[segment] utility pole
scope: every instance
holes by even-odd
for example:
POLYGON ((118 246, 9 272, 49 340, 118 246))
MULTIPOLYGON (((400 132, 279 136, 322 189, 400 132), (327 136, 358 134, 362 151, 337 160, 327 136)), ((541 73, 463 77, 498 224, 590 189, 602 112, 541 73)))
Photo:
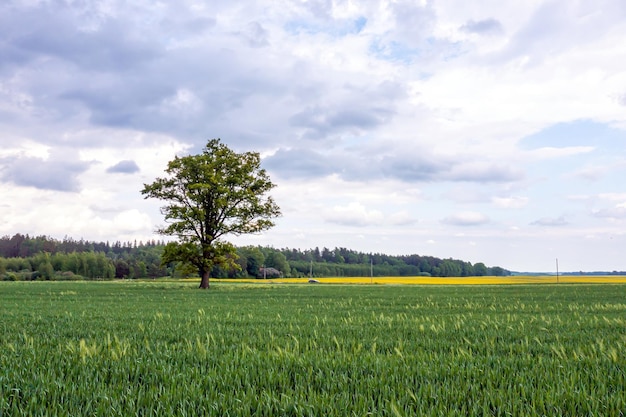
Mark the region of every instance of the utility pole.
POLYGON ((558 258, 556 258, 556 275, 557 285, 559 282, 559 271, 558 258))
POLYGON ((373 284, 373 259, 370 259, 370 270, 371 284, 373 284))

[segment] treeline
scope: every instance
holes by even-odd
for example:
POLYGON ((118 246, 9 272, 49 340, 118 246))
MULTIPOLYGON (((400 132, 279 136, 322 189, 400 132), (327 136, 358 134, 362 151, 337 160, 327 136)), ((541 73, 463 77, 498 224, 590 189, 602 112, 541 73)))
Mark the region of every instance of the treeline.
MULTIPOLYGON (((161 257, 166 242, 152 240, 147 242, 92 242, 67 238, 57 240, 44 236, 33 237, 17 234, 0 238, 0 278, 6 280, 67 279, 120 279, 194 276, 194 271, 185 270, 182 265, 175 263, 161 265, 161 257)), ((318 248, 306 250, 255 246, 237 247, 237 268, 227 269, 215 267, 211 276, 219 278, 250 278, 346 276, 431 276, 440 277, 461 276, 510 275, 510 271, 497 267, 488 267, 482 263, 473 264, 459 260, 416 255, 394 256, 377 253, 364 253, 342 248, 318 248)))
POLYGON ((416 276, 455 277, 493 275, 497 276, 510 275, 511 272, 500 267, 488 267, 482 263, 473 264, 464 261, 452 259, 441 259, 436 257, 415 255, 401 256, 393 256, 377 253, 365 253, 343 248, 330 248, 304 250, 294 249, 277 249, 266 247, 247 247, 238 249, 239 261, 240 266, 247 266, 248 274, 253 275, 259 265, 279 271, 286 276, 299 277, 306 277, 343 276, 347 277, 360 276, 416 276))
POLYGON ((7 280, 25 280, 48 279, 64 280, 128 278, 154 278, 171 275, 174 266, 161 266, 161 256, 165 242, 153 240, 146 242, 93 242, 65 237, 62 241, 44 236, 31 237, 27 235, 17 234, 11 237, 5 236, 0 238, 0 278, 7 280))
POLYGON ((43 252, 53 254, 58 252, 62 253, 81 252, 95 252, 112 253, 119 255, 135 251, 141 247, 147 247, 164 246, 166 242, 153 240, 145 242, 140 241, 128 242, 123 242, 117 241, 111 244, 110 242, 93 242, 82 239, 78 240, 69 237, 59 240, 45 236, 30 237, 29 235, 23 235, 18 233, 11 237, 7 236, 0 237, 0 257, 11 258, 16 257, 20 257, 24 258, 36 255, 43 252))

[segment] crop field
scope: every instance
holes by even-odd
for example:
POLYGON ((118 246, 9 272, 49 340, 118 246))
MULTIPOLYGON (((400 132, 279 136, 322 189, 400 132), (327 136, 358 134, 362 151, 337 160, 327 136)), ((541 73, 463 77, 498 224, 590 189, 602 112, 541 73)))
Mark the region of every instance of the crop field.
POLYGON ((257 284, 215 282, 209 291, 196 290, 197 282, 4 282, 0 283, 0 416, 164 416, 331 416, 498 415, 618 416, 626 414, 626 284, 495 285, 315 285, 257 284))
MULTIPOLYGON (((599 284, 601 283, 626 284, 626 276, 620 275, 608 275, 604 276, 562 276, 558 277, 554 276, 492 276, 470 277, 359 277, 332 277, 314 278, 321 283, 330 284, 359 284, 404 285, 503 285, 526 284, 546 284, 569 283, 599 284)), ((261 283, 265 282, 274 283, 306 283, 309 278, 279 278, 270 280, 248 279, 219 279, 220 282, 236 282, 261 283)), ((187 281, 192 282, 199 280, 195 278, 187 281)))

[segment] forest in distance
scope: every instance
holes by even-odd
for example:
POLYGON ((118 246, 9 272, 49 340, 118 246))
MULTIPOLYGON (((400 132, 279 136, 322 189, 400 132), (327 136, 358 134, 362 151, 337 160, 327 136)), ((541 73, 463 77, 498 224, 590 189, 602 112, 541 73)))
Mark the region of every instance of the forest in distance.
MULTIPOLYGON (((95 242, 67 237, 60 240, 45 236, 31 236, 19 234, 0 236, 0 280, 13 281, 42 280, 121 279, 154 278, 166 277, 183 278, 196 276, 196 272, 174 262, 162 265, 161 258, 166 242, 159 240, 124 242, 95 242)), ((513 272, 498 266, 487 266, 482 262, 474 263, 449 258, 443 259, 431 256, 413 255, 394 256, 377 253, 365 253, 343 248, 316 248, 307 250, 284 248, 280 249, 264 246, 245 246, 237 248, 237 264, 240 268, 224 269, 216 266, 210 275, 215 278, 339 277, 392 276, 405 277, 416 276, 449 277, 529 275, 527 272, 513 272)), ((561 272, 562 275, 626 275, 626 271, 581 271, 577 272, 561 272)))
MULTIPOLYGON (((169 277, 180 278, 194 276, 194 272, 187 269, 180 263, 161 264, 161 255, 166 242, 155 240, 144 242, 94 242, 66 237, 60 240, 45 236, 32 236, 19 234, 0 237, 0 277, 4 280, 124 279, 169 277)), ((306 250, 257 246, 237 247, 237 264, 240 268, 224 269, 216 266, 211 273, 213 278, 253 278, 346 276, 430 276, 441 277, 464 276, 511 275, 510 271, 497 266, 489 267, 482 263, 473 264, 467 261, 416 255, 394 256, 377 253, 365 253, 343 248, 315 248, 306 250)))

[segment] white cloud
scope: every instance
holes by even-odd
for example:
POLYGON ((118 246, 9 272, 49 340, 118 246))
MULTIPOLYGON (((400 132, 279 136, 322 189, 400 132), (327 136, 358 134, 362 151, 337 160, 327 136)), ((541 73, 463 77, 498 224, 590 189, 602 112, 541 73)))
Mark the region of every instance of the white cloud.
POLYGON ((263 164, 279 187, 273 192, 284 213, 275 229, 254 237, 256 243, 277 245, 341 246, 370 251, 430 253, 532 270, 542 255, 557 247, 578 254, 577 237, 599 236, 586 261, 590 267, 601 261, 615 269, 626 269, 614 249, 617 239, 602 239, 622 218, 624 161, 626 72, 620 59, 626 52, 626 10, 620 0, 603 0, 599 3, 536 0, 514 3, 489 0, 479 3, 446 1, 288 2, 277 4, 193 3, 63 3, 51 13, 45 4, 18 1, 0 5, 0 35, 4 40, 0 76, 0 216, 5 222, 3 233, 25 233, 113 240, 126 238, 151 239, 154 226, 162 223, 158 202, 142 199, 141 187, 160 175, 174 155, 197 151, 210 138, 219 137, 238 151, 256 150, 265 156, 263 164), (452 235, 463 224, 473 245, 452 235), (509 252, 534 254, 520 261, 509 252))
POLYGON ((186 88, 179 88, 173 95, 163 98, 160 111, 165 115, 169 115, 173 112, 181 114, 181 117, 188 117, 198 113, 202 110, 203 104, 199 97, 192 91, 186 88))
POLYGON ((626 193, 617 192, 615 193, 601 193, 597 195, 597 197, 604 200, 615 201, 626 201, 626 193))
POLYGON ((515 196, 508 197, 492 197, 492 203, 497 206, 504 208, 521 208, 527 205, 529 200, 527 197, 515 196))
POLYGON ((117 230, 123 234, 131 234, 139 232, 145 232, 153 227, 150 217, 145 213, 143 213, 136 209, 132 209, 123 211, 117 214, 112 221, 112 226, 117 230))
POLYGON ((610 168, 604 165, 590 165, 577 170, 572 175, 576 176, 588 181, 597 181, 610 172, 610 168))
POLYGON ((534 158, 546 159, 566 157, 576 155, 592 152, 595 148, 591 146, 576 146, 574 147, 566 147, 562 148, 550 147, 545 147, 536 149, 528 152, 534 158))
POLYGON ((375 209, 367 209, 363 204, 356 202, 352 202, 345 206, 336 206, 330 211, 326 213, 325 218, 328 222, 351 226, 369 226, 381 224, 384 218, 383 213, 375 209))
POLYGON ((399 226, 406 226, 415 224, 418 220, 413 215, 406 210, 397 212, 393 213, 388 217, 388 223, 392 225, 399 226))

